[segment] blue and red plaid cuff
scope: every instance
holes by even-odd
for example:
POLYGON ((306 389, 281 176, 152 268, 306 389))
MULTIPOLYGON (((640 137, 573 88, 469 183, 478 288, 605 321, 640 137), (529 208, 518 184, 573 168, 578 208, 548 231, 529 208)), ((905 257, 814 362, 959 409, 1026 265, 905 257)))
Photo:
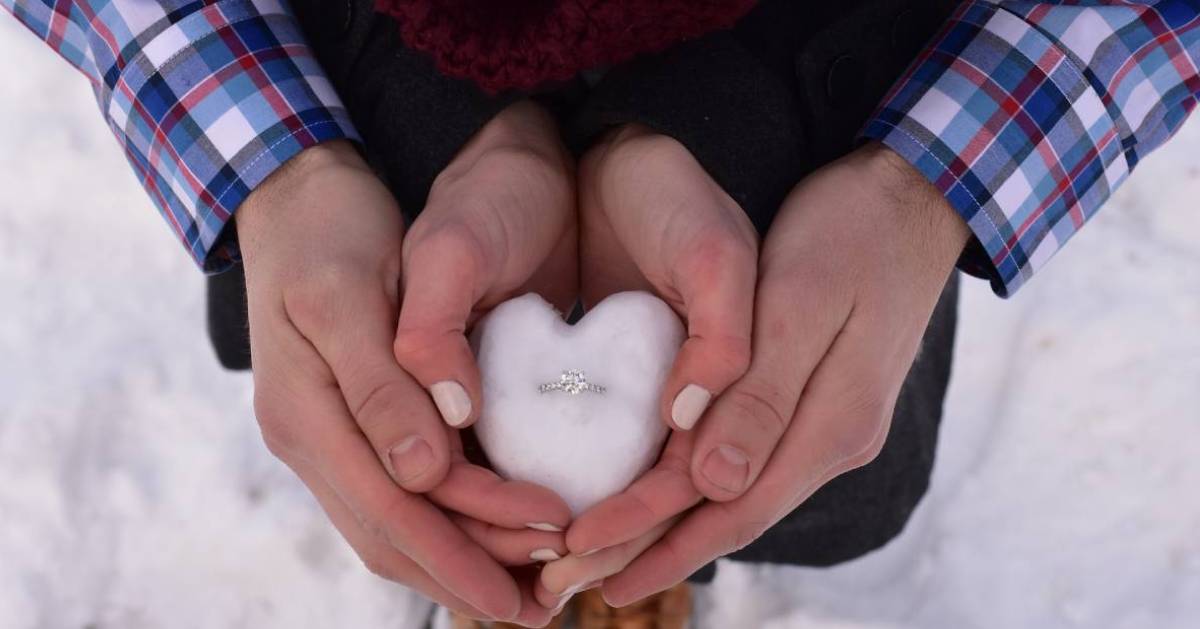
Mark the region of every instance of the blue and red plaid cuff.
POLYGON ((91 79, 100 106, 143 186, 180 241, 205 271, 217 272, 237 257, 235 240, 220 235, 242 200, 275 169, 304 149, 327 140, 358 137, 348 115, 305 42, 295 18, 279 0, 228 0, 148 2, 140 0, 0 0, 13 14, 91 79))
POLYGON ((945 196, 967 222, 980 245, 960 263, 965 271, 990 279, 998 295, 1011 295, 1058 251, 1104 203, 1141 157, 1167 139, 1195 106, 1200 87, 1196 69, 1200 53, 1200 2, 1179 0, 1138 5, 1115 1, 1105 3, 971 2, 964 5, 894 87, 861 135, 879 140, 913 163, 945 196))

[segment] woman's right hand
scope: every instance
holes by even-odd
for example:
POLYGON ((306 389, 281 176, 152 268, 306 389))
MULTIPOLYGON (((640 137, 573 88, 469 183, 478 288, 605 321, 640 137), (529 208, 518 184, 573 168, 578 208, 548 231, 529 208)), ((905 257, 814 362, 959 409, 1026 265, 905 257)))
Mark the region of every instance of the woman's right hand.
MULTIPOLYGON (((421 272, 408 273, 405 265, 427 266, 458 259, 454 238, 426 238, 415 256, 408 241, 402 247, 403 223, 393 198, 348 143, 334 142, 307 149, 264 182, 239 209, 237 220, 246 272, 256 411, 268 448, 299 475, 371 571, 419 590, 444 605, 473 617, 512 620, 533 626, 548 622, 551 612, 533 600, 531 582, 514 578, 504 566, 531 563, 530 553, 541 548, 566 553, 562 533, 542 529, 565 528, 571 513, 554 493, 534 485, 506 481, 464 459, 456 430, 447 426, 433 400, 397 359, 414 359, 403 351, 404 323, 400 313, 402 283, 412 297, 421 272)), ((518 226, 502 239, 476 244, 505 246, 528 255, 484 279, 502 280, 503 291, 477 278, 440 276, 421 299, 424 314, 457 304, 452 288, 490 296, 532 285, 554 296, 573 292, 574 266, 563 266, 554 256, 574 257, 573 211, 528 233, 536 242, 525 241, 528 215, 482 216, 497 193, 495 186, 514 181, 545 184, 541 201, 572 203, 573 193, 569 162, 562 166, 563 178, 529 179, 529 153, 521 151, 511 130, 522 130, 537 113, 515 106, 484 129, 452 164, 453 186, 436 187, 421 220, 430 225, 518 226)), ((529 195, 513 185, 512 197, 524 199, 529 195)), ((485 260, 497 251, 475 251, 485 260)))

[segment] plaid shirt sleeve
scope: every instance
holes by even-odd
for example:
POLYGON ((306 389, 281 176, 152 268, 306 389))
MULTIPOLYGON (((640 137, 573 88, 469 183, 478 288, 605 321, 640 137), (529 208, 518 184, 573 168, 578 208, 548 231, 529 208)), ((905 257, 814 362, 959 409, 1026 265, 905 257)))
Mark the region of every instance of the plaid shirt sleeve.
POLYGON ((1031 277, 1102 205, 1143 156, 1168 139, 1196 105, 1200 92, 1200 0, 1063 0, 1051 2, 966 1, 893 88, 863 131, 863 136, 879 140, 906 158, 937 186, 966 221, 977 238, 959 264, 965 271, 990 279, 998 295, 1009 296, 1031 277))
POLYGON ((305 148, 330 139, 357 137, 347 114, 305 42, 296 20, 281 0, 0 0, 0 4, 90 79, 99 106, 141 183, 175 234, 205 271, 217 272, 237 258, 235 239, 222 236, 224 226, 249 192, 279 166, 305 148))

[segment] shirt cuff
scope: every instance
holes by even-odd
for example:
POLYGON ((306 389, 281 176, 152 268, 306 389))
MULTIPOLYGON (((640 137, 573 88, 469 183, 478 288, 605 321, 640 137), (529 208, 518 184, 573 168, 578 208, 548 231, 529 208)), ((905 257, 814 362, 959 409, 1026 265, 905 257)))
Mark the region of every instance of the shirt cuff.
POLYGON ((976 240, 959 263, 963 271, 990 279, 995 292, 1004 298, 1018 290, 1094 213, 1129 172, 1114 118, 1068 53, 1023 19, 985 1, 964 4, 896 85, 861 134, 880 141, 915 165, 946 197, 973 231, 976 240))
POLYGON ((346 111, 307 45, 295 17, 277 0, 223 0, 200 7, 184 17, 148 15, 162 10, 154 3, 145 3, 139 19, 162 27, 149 30, 140 49, 119 70, 119 75, 97 87, 101 105, 129 160, 156 206, 199 266, 208 272, 218 272, 239 258, 235 238, 222 236, 225 225, 248 194, 277 168, 304 149, 332 139, 359 139, 346 111))

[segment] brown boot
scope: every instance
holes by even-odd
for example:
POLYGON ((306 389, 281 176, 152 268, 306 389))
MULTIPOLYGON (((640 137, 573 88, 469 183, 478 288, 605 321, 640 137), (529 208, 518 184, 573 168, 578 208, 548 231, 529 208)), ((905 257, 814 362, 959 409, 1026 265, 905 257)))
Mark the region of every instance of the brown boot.
POLYGON ((588 590, 576 596, 577 625, 579 629, 684 629, 688 624, 691 614, 691 592, 687 583, 683 582, 665 591, 622 608, 610 608, 602 598, 598 589, 588 590))
MULTIPOLYGON (((453 629, 520 629, 520 625, 504 622, 488 622, 480 621, 468 618, 451 611, 450 616, 453 629)), ((563 629, 565 626, 565 621, 570 610, 570 604, 566 609, 553 618, 551 622, 547 625, 547 629, 563 629)))

